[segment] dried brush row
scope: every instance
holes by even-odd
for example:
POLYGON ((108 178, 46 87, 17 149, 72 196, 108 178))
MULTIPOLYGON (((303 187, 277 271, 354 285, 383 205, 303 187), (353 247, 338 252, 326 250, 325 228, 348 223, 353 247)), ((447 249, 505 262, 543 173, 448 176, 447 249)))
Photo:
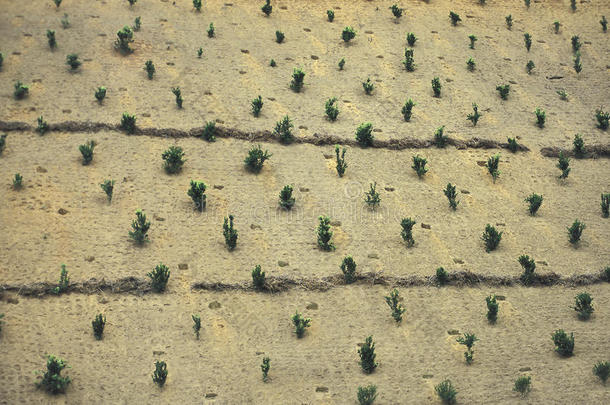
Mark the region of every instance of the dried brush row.
MULTIPOLYGON (((605 145, 586 145, 584 148, 584 154, 579 158, 590 158, 594 159, 602 157, 610 157, 610 144, 605 145)), ((565 157, 577 157, 574 151, 569 149, 565 150, 558 147, 545 147, 540 150, 541 155, 545 157, 558 158, 561 151, 565 157)))

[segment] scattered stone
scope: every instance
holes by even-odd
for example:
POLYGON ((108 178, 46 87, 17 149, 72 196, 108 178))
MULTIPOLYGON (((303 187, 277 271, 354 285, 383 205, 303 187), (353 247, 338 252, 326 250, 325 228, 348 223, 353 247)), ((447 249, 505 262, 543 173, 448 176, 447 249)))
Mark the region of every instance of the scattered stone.
POLYGON ((329 391, 328 387, 320 386, 321 387, 316 387, 316 392, 320 392, 327 393, 329 391))
POLYGON ((165 352, 163 351, 153 351, 153 355, 156 356, 166 355, 165 354, 165 352))
POLYGON ((318 304, 316 303, 311 303, 306 306, 306 309, 311 310, 317 310, 318 308, 318 304))
POLYGON ((453 259, 454 263, 459 264, 464 264, 464 261, 463 260, 458 258, 455 258, 453 259))
POLYGON ((309 188, 303 187, 301 187, 299 188, 300 192, 309 192, 309 188))
POLYGON ((245 71, 241 70, 240 69, 239 74, 243 74, 241 75, 248 73, 245 71))
POLYGON ((173 62, 167 62, 165 63, 169 66, 173 66, 176 64, 173 62))
POLYGON ((380 59, 383 59, 385 57, 382 55, 377 55, 376 57, 380 59))
POLYGON ((245 54, 249 54, 249 50, 245 49, 241 49, 241 52, 245 54))
POLYGON ((13 304, 18 304, 19 302, 20 301, 16 298, 11 297, 7 298, 7 302, 13 304))
POLYGON ((369 253, 367 257, 373 259, 379 259, 379 255, 376 253, 369 253))
POLYGON ((477 165, 483 167, 487 166, 486 165, 486 161, 477 161, 477 165))
POLYGON ((319 57, 315 55, 311 55, 311 59, 314 60, 318 60, 319 58, 319 57))
POLYGON ((64 215, 68 213, 68 211, 66 209, 62 208, 61 207, 58 211, 58 212, 60 215, 64 215))
POLYGON ((41 173, 46 173, 47 171, 47 169, 40 166, 39 165, 36 169, 36 172, 41 173))
POLYGON ((216 118, 218 119, 215 119, 215 122, 220 124, 224 124, 224 120, 220 119, 216 118))
POLYGON ((370 30, 365 31, 366 34, 373 34, 374 32, 370 30))
POLYGON ((180 270, 187 270, 188 268, 188 264, 186 263, 181 263, 177 265, 180 270))
POLYGON ((301 129, 306 130, 309 128, 307 126, 301 125, 297 128, 301 129))
POLYGON ((149 113, 143 113, 142 116, 144 117, 148 117, 146 118, 151 117, 151 114, 149 113))
POLYGON ((435 376, 432 374, 424 374, 422 377, 422 378, 427 379, 433 378, 435 376))
POLYGON ((165 221, 165 218, 161 217, 156 214, 153 214, 153 216, 154 220, 162 222, 163 221, 165 221))
POLYGON ((525 372, 533 370, 530 368, 532 367, 522 367, 524 368, 520 368, 519 371, 521 372, 525 372))
POLYGON ((262 230, 262 227, 259 225, 255 224, 251 224, 250 227, 253 230, 262 230))
POLYGON ((212 301, 214 302, 209 303, 208 307, 210 308, 208 309, 217 309, 221 308, 221 304, 217 301, 212 301))
POLYGON ((543 265, 548 266, 548 262, 543 260, 539 261, 536 261, 536 263, 543 265))
POLYGON ((459 330, 455 329, 452 329, 447 331, 447 333, 450 335, 458 335, 460 334, 459 330))
POLYGON ((95 257, 93 256, 86 256, 85 259, 85 261, 90 262, 94 261, 95 259, 95 257))
POLYGON ((421 223, 421 227, 424 229, 431 229, 431 225, 423 223, 421 223))
POLYGON ((289 262, 281 260, 278 261, 278 266, 281 267, 285 267, 289 265, 289 262))
POLYGON ((395 188, 393 187, 385 187, 385 190, 389 192, 391 192, 395 191, 395 188))
POLYGON ((459 191, 463 194, 470 194, 470 192, 468 190, 464 189, 463 189, 459 191))
POLYGON ((334 220, 330 222, 330 225, 333 226, 340 227, 342 225, 341 221, 337 220, 334 220))
POLYGON ((498 301, 503 301, 507 298, 505 296, 501 295, 497 295, 495 296, 498 301))
POLYGON ((505 226, 505 223, 496 223, 496 226, 505 226))
POLYGON ((214 185, 213 188, 215 189, 222 190, 224 187, 224 185, 214 185))
POLYGON ((325 159, 332 159, 334 156, 332 154, 328 154, 324 153, 323 155, 325 159))
POLYGON ((70 114, 72 112, 71 109, 64 109, 63 108, 62 113, 66 114, 70 114))
POLYGON ((374 132, 383 132, 382 129, 378 128, 374 128, 373 131, 374 132))
POLYGON ((512 84, 517 84, 517 82, 513 80, 509 80, 509 83, 512 84))
POLYGON ((205 396, 205 398, 213 398, 217 397, 217 394, 215 393, 206 393, 205 396))
POLYGON ((302 29, 306 32, 311 32, 311 29, 307 28, 302 29))

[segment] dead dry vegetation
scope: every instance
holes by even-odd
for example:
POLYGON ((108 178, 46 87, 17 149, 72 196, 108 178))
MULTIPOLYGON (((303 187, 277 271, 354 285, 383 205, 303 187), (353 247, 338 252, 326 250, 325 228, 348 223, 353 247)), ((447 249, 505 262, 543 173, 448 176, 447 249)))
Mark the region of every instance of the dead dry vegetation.
POLYGON ((5 2, 0 12, 0 169, 3 191, 0 197, 0 355, 8 365, 0 377, 0 403, 194 403, 487 403, 515 403, 524 398, 533 403, 608 402, 610 271, 610 162, 608 80, 607 6, 600 2, 459 1, 433 0, 405 4, 382 1, 195 1, 139 0, 86 2, 51 0, 43 2, 5 2))

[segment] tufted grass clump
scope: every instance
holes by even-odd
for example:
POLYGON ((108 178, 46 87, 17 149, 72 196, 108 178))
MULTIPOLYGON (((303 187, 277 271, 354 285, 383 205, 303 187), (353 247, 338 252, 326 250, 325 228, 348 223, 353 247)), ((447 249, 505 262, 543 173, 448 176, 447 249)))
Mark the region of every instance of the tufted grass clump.
POLYGON ((164 168, 167 174, 172 174, 177 173, 181 171, 184 164, 186 160, 184 158, 185 153, 184 153, 182 148, 178 146, 170 146, 167 150, 163 152, 161 156, 164 161, 164 168))
POLYGON ((356 281, 356 271, 357 265, 352 256, 347 256, 343 258, 340 268, 343 274, 345 283, 350 284, 356 281))
POLYGON ((345 171, 348 166, 345 160, 345 158, 346 148, 342 148, 342 151, 338 145, 335 145, 336 163, 336 169, 339 176, 339 177, 343 177, 343 175, 345 171))
POLYGON ((367 122, 361 124, 356 131, 356 139, 361 146, 364 147, 372 146, 374 138, 372 131, 373 127, 371 122, 367 122))
POLYGON ((597 122, 597 128, 604 130, 604 131, 608 129, 610 122, 610 112, 605 112, 601 106, 600 108, 596 109, 596 113, 595 115, 597 122))
POLYGON ((453 386, 451 381, 448 378, 434 387, 436 392, 438 396, 444 404, 448 405, 452 405, 456 403, 456 398, 457 392, 453 386))
POLYGON ((594 365, 593 370, 594 375, 595 375, 601 380, 604 385, 610 375, 610 362, 606 361, 602 362, 602 360, 594 365))
POLYGON ((273 134, 278 137, 281 142, 285 144, 291 143, 294 139, 294 136, 292 132, 292 129, 294 126, 291 120, 287 114, 280 121, 276 122, 274 129, 273 134))
POLYGON ((357 393, 357 398, 360 405, 372 405, 377 397, 377 389, 376 385, 372 385, 360 386, 359 385, 357 393))
POLYGON ((450 11, 449 16, 452 25, 455 26, 456 26, 461 20, 460 16, 456 13, 452 11, 450 11))
POLYGON ((229 251, 231 251, 235 249, 238 236, 238 231, 234 227, 234 216, 230 214, 228 218, 226 217, 224 218, 223 229, 223 234, 225 241, 225 243, 229 251))
POLYGON ((156 361, 155 364, 155 370, 152 375, 152 379, 155 384, 162 388, 164 385, 166 381, 168 375, 167 366, 165 361, 156 361))
POLYGON ((302 338, 305 332, 306 328, 310 327, 311 323, 311 318, 306 318, 302 317, 296 310, 295 316, 294 314, 291 319, 295 328, 295 333, 297 337, 298 338, 302 338))
POLYGON ((438 77, 434 77, 431 82, 431 84, 433 92, 434 97, 439 98, 440 98, 441 94, 441 86, 442 88, 440 81, 438 77))
POLYGON ((569 337, 566 332, 562 329, 560 329, 555 331, 552 335, 552 339, 554 343, 555 347, 555 351, 559 354, 564 357, 569 357, 573 354, 574 344, 574 337, 572 332, 569 337))
POLYGON ((496 323, 497 319, 498 310, 499 306, 496 299, 496 296, 492 294, 487 297, 486 298, 486 302, 488 311, 486 317, 487 315, 488 322, 492 324, 496 323))
POLYGON ((413 227, 417 222, 410 218, 403 218, 401 221, 401 236, 404 242, 406 243, 407 247, 411 247, 415 244, 412 231, 413 227))
POLYGON ((259 95, 259 96, 251 101, 251 108, 252 112, 255 117, 259 117, 261 111, 264 103, 263 103, 261 95, 259 95))
POLYGON ((578 294, 575 298, 575 306, 572 308, 577 312, 579 320, 588 320, 594 311, 592 304, 593 298, 587 292, 583 292, 578 294))
POLYGON ((483 115, 478 112, 478 105, 475 103, 472 104, 473 112, 473 113, 467 115, 467 120, 471 121, 474 127, 475 126, 477 125, 479 118, 483 115))
POLYGON ((576 219, 571 226, 567 228, 568 231, 569 241, 572 245, 576 245, 580 240, 582 235, 583 230, 587 227, 586 226, 585 224, 576 219))
POLYGON ((301 91, 303 87, 304 83, 305 72, 300 68, 294 68, 293 70, 292 79, 290 84, 290 88, 297 93, 301 91))
POLYGON ((412 169, 415 171, 419 178, 420 178, 427 173, 428 169, 425 167, 427 163, 427 159, 419 156, 420 155, 416 155, 412 157, 413 162, 412 169))
POLYGON ((113 192, 115 181, 106 179, 103 183, 100 184, 100 186, 105 193, 106 193, 109 204, 112 200, 113 192))
POLYGON ((537 126, 542 129, 544 127, 546 119, 546 115, 545 111, 539 108, 536 108, 536 109, 534 112, 536 116, 537 122, 537 126))
POLYGON ((376 356, 375 351, 375 344, 373 341, 372 336, 368 336, 365 341, 361 346, 358 352, 360 356, 360 364, 363 371, 367 374, 371 374, 376 368, 379 364, 375 360, 376 356))
POLYGON ((390 295, 384 297, 386 302, 390 308, 392 312, 391 314, 396 323, 401 322, 403 313, 407 310, 400 304, 400 298, 399 293, 397 289, 393 289, 390 293, 390 295))
POLYGON ((28 95, 29 91, 29 86, 25 85, 21 81, 17 81, 14 85, 14 92, 13 94, 15 99, 19 100, 24 98, 28 95))
POLYGON ((334 97, 328 99, 325 104, 325 113, 328 120, 332 121, 336 121, 337 118, 339 114, 339 110, 336 104, 338 98, 334 97))
POLYGON ((496 87, 496 89, 499 93, 500 96, 502 100, 506 100, 508 97, 510 90, 510 84, 506 84, 504 85, 500 85, 496 87))
POLYGON ((148 242, 148 231, 150 227, 151 223, 147 221, 145 213, 140 210, 136 210, 136 219, 132 221, 132 224, 131 224, 133 231, 129 231, 129 235, 137 244, 141 245, 145 242, 148 242))
POLYGON ((457 194, 456 191, 456 186, 451 184, 452 183, 448 183, 446 187, 443 191, 449 202, 450 207, 455 211, 460 201, 456 201, 457 194))
POLYGON ((46 365, 47 369, 42 376, 41 380, 36 383, 37 388, 42 388, 47 392, 54 395, 65 392, 71 381, 70 377, 61 375, 62 370, 67 367, 70 368, 65 361, 53 355, 47 355, 47 360, 46 365))
POLYGON ((92 140, 91 140, 87 142, 86 143, 79 146, 79 151, 81 152, 82 158, 82 164, 85 165, 89 165, 93 158, 94 149, 96 145, 96 143, 92 140))
POLYGON ((92 327, 94 336, 96 340, 101 340, 103 336, 103 332, 105 327, 106 321, 106 319, 104 315, 100 313, 100 314, 96 315, 96 316, 92 322, 92 327))
POLYGON ((537 212, 541 205, 543 201, 543 196, 535 193, 530 194, 527 198, 526 196, 525 202, 527 202, 529 206, 528 207, 530 215, 532 216, 536 215, 537 212))
POLYGON ((124 112, 121 119, 120 128, 126 132, 126 133, 131 134, 135 133, 136 127, 136 116, 130 114, 126 112, 124 112))
POLYGON ((216 125, 214 121, 210 121, 205 124, 205 125, 201 135, 202 138, 209 142, 214 142, 216 139, 216 125))
POLYGON ((254 287, 259 290, 264 290, 265 288, 266 279, 266 275, 264 271, 263 272, 260 265, 256 265, 254 269, 252 270, 251 274, 254 287))
POLYGON ((206 197, 205 193, 206 189, 206 183, 198 181, 190 180, 190 187, 188 191, 187 190, 187 195, 191 198, 197 210, 202 211, 206 208, 206 197))
POLYGON ((524 397, 528 394, 531 389, 531 377, 529 376, 519 376, 515 381, 513 391, 519 392, 520 393, 522 397, 524 397))
POLYGON ((491 252, 497 248, 501 240, 503 232, 501 231, 497 231, 495 227, 489 224, 487 224, 481 238, 485 245, 485 249, 487 253, 491 252))
POLYGON ((502 173, 498 170, 500 158, 500 157, 499 153, 488 158, 486 165, 488 171, 492 177, 494 184, 498 176, 502 173))
POLYGON ((272 155, 267 150, 263 151, 260 145, 257 145, 249 150, 248 154, 244 160, 245 165, 247 169, 251 172, 255 173, 259 173, 263 167, 265 161, 269 159, 272 155))
POLYGON ((410 122, 412 115, 412 111, 413 107, 417 104, 410 98, 409 98, 402 107, 401 112, 406 122, 410 122))
POLYGON ((330 217, 322 215, 318 217, 319 223, 317 230, 317 241, 319 248, 325 251, 331 251, 335 249, 334 243, 331 241, 333 234, 332 230, 331 232, 330 217))

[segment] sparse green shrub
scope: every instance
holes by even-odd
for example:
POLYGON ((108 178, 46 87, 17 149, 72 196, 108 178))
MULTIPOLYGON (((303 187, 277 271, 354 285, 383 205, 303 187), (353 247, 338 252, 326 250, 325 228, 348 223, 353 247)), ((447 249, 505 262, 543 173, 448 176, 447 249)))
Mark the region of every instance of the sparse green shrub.
POLYGON ((594 365, 593 370, 594 375, 595 375, 602 380, 603 384, 605 384, 607 380, 610 375, 610 362, 607 361, 603 362, 600 361, 594 365))
POLYGON ((372 183, 374 184, 370 184, 370 189, 369 191, 365 193, 365 201, 368 206, 372 208, 374 208, 379 205, 380 201, 380 197, 378 192, 376 192, 376 182, 372 183))
POLYGON ((567 178, 571 170, 569 166, 569 163, 570 159, 562 153, 564 151, 560 151, 558 162, 559 163, 555 166, 558 168, 562 171, 561 175, 558 178, 563 179, 567 178))
POLYGON ((268 357, 264 357, 262 360, 261 368, 263 376, 263 381, 266 382, 267 382, 268 378, 268 373, 270 369, 270 358, 268 357))
POLYGON ((505 17, 505 19, 508 30, 511 30, 513 24, 512 15, 509 15, 505 17))
POLYGON ((133 32, 132 28, 128 26, 125 26, 117 32, 117 39, 115 42, 115 48, 119 50, 124 53, 130 53, 133 51, 130 46, 133 41, 133 32))
POLYGON ((106 321, 106 317, 101 314, 96 315, 95 319, 92 322, 92 327, 94 336, 97 340, 101 340, 103 336, 103 333, 106 321))
POLYGON ((272 8, 273 8, 270 3, 270 0, 266 0, 265 4, 261 7, 262 12, 267 16, 269 16, 272 12, 272 8))
POLYGON ((500 157, 499 153, 488 158, 486 166, 488 170, 488 171, 492 177, 494 184, 498 176, 502 173, 498 170, 500 158, 500 157))
POLYGON ((181 95, 181 91, 180 87, 174 87, 170 90, 172 90, 172 92, 175 96, 175 100, 178 107, 178 108, 182 108, 183 100, 182 96, 181 95))
POLYGON ((561 24, 560 23, 560 22, 556 20, 556 22, 555 20, 553 24, 554 26, 554 30, 555 34, 558 34, 560 29, 561 24))
POLYGON ((292 79, 290 84, 290 88, 294 91, 296 92, 300 92, 304 84, 304 80, 305 74, 301 68, 294 68, 293 70, 292 79))
POLYGON ((529 33, 525 33, 524 36, 525 47, 529 53, 531 47, 532 41, 532 37, 529 33))
POLYGON ((327 251, 331 251, 335 249, 333 242, 331 241, 333 233, 330 229, 330 218, 326 216, 319 216, 319 224, 317 230, 317 242, 319 247, 323 250, 327 251))
POLYGON ((136 32, 140 30, 141 26, 141 17, 139 16, 134 19, 134 23, 132 26, 133 31, 136 32))
POLYGON ((190 187, 188 191, 187 190, 187 194, 193 201, 195 206, 199 211, 203 211, 205 208, 207 203, 206 198, 205 192, 207 187, 205 183, 197 181, 190 180, 190 187))
POLYGON ((418 38, 417 38, 413 32, 409 32, 406 37, 407 42, 410 47, 413 47, 418 38))
MULTIPOLYGON (((610 213, 609 211, 610 207, 610 193, 602 193, 601 196, 601 203, 602 217, 607 218, 609 217, 610 213)), ((0 150, 1 152, 1 147, 0 150)))
POLYGON ((518 150, 519 146, 518 141, 517 143, 516 138, 507 138, 508 149, 513 153, 514 153, 518 150))
POLYGON ((265 290, 266 276, 265 272, 261 270, 261 266, 256 264, 255 268, 251 272, 253 284, 256 289, 261 290, 265 290))
POLYGON ((537 120, 537 126, 542 129, 543 128, 545 124, 546 116, 545 111, 540 109, 541 108, 536 108, 536 110, 534 112, 536 116, 537 120))
POLYGON ((521 282, 525 285, 530 285, 534 281, 536 265, 534 259, 529 257, 528 255, 521 255, 518 259, 519 263, 523 269, 523 272, 520 277, 521 282))
POLYGON ((345 283, 350 284, 356 281, 356 270, 357 264, 351 256, 346 256, 342 261, 340 267, 344 276, 345 283))
POLYGON ((416 222, 410 218, 403 218, 401 221, 401 226, 402 230, 401 232, 401 236, 404 242, 406 243, 407 247, 409 247, 413 246, 415 242, 413 237, 412 230, 413 226, 417 223, 416 222))
POLYGON ((375 361, 376 354, 375 353, 375 344, 373 341, 372 336, 368 336, 365 341, 361 346, 358 352, 360 356, 360 361, 361 367, 364 372, 368 374, 372 373, 378 365, 375 361))
POLYGON ((193 7, 199 12, 201 11, 202 4, 202 0, 193 0, 192 3, 193 3, 193 7))
POLYGON ((131 6, 132 6, 138 1, 136 0, 128 0, 128 1, 130 5, 131 6))
POLYGON ((201 319, 199 315, 195 314, 192 314, 192 319, 194 323, 193 326, 193 330, 195 334, 197 340, 199 340, 200 336, 201 323, 201 319))
POLYGON ((372 123, 367 122, 361 124, 356 131, 356 139, 361 146, 364 147, 372 146, 374 138, 372 134, 372 123))
POLYGON ((587 292, 583 292, 578 294, 575 298, 575 306, 572 308, 577 312, 579 319, 584 320, 588 320, 594 311, 592 304, 593 299, 587 292))
POLYGON ((498 232, 493 225, 487 224, 481 238, 485 245, 485 249, 488 253, 496 249, 500 242, 502 237, 503 231, 498 232))
POLYGON ((180 146, 170 146, 167 150, 163 152, 162 157, 164 161, 164 167, 165 171, 169 174, 173 174, 181 171, 184 164, 186 160, 183 158, 185 154, 180 146))
POLYGON ((498 311, 499 306, 496 300, 496 296, 492 294, 486 298, 487 310, 488 308, 487 317, 489 323, 496 323, 498 311))
POLYGON ((49 47, 52 49, 54 49, 57 45, 55 34, 55 31, 53 30, 47 30, 46 34, 48 41, 49 47))
POLYGON ((210 22, 209 27, 207 31, 207 34, 209 38, 213 38, 215 35, 215 28, 212 22, 211 24, 210 22))
POLYGON ((355 38, 356 34, 356 32, 352 27, 348 26, 346 26, 342 32, 342 39, 347 43, 354 38, 355 38))
POLYGON ((297 336, 297 338, 302 338, 304 334, 305 330, 305 329, 309 327, 311 323, 311 319, 309 318, 304 318, 296 311, 295 315, 291 318, 294 326, 295 326, 295 332, 297 336))
POLYGON ((440 81, 438 77, 434 77, 431 82, 432 88, 433 89, 434 97, 435 97, 439 98, 441 95, 441 86, 442 88, 440 81))
POLYGON ((578 35, 573 35, 571 38, 571 43, 573 52, 575 53, 579 51, 582 45, 581 43, 578 35))
POLYGON ((496 87, 496 90, 499 92, 501 99, 506 100, 508 97, 510 90, 510 84, 506 84, 504 85, 500 85, 496 87))
POLYGON ((610 112, 604 112, 602 107, 598 108, 600 109, 596 109, 596 119, 598 123, 597 126, 599 129, 606 130, 608 129, 610 120, 610 112))
POLYGON ((2 329, 4 323, 2 319, 4 318, 4 314, 2 313, 0 313, 0 331, 1 333, 2 329))
POLYGON ((574 70, 577 72, 575 73, 580 73, 582 70, 581 55, 579 51, 575 53, 574 62, 574 70))
POLYGON ((224 218, 223 229, 223 234, 228 250, 231 251, 235 249, 238 236, 238 232, 234 227, 234 215, 230 215, 224 218))
POLYGON ((411 167, 417 174, 420 179, 429 170, 425 167, 427 163, 427 159, 425 158, 420 157, 419 155, 415 155, 412 159, 413 159, 413 164, 411 167))
POLYGON ((555 345, 555 351, 564 357, 568 357, 573 354, 574 344, 574 337, 572 332, 569 337, 564 330, 560 329, 555 331, 552 335, 552 339, 555 345))
POLYGON ((7 134, 1 134, 0 137, 0 156, 5 148, 6 142, 6 140, 7 134))
POLYGON ((463 337, 456 338, 456 341, 461 344, 466 346, 467 350, 463 353, 467 364, 469 365, 472 363, 473 359, 474 350, 473 349, 474 343, 479 340, 475 334, 466 332, 463 337))
POLYGON ((435 386, 435 391, 444 404, 451 405, 456 403, 456 399, 457 392, 454 388, 451 381, 447 379, 435 386))
POLYGON ((438 285, 441 286, 447 284, 449 281, 449 276, 447 272, 443 267, 440 267, 436 269, 435 279, 438 285))
POLYGON ((295 139, 292 133, 292 129, 294 126, 288 115, 285 115, 281 120, 276 123, 274 130, 274 135, 279 137, 280 141, 285 144, 290 143, 295 139))
POLYGON ((392 312, 392 317, 397 323, 401 322, 403 313, 406 311, 400 303, 399 293, 397 289, 393 289, 390 293, 390 295, 385 297, 386 302, 390 308, 392 312))
POLYGON ((467 69, 470 71, 474 71, 476 64, 475 60, 471 57, 467 60, 466 65, 467 63, 467 69))
POLYGON ((573 245, 577 244, 580 240, 583 231, 586 227, 586 225, 578 220, 579 219, 576 219, 571 226, 567 228, 568 230, 569 240, 572 245, 573 245))
POLYGON ((461 19, 459 15, 452 11, 450 11, 449 16, 449 17, 451 20, 452 25, 454 26, 458 25, 456 24, 461 21, 461 19))
POLYGON ((413 108, 416 104, 413 100, 409 98, 405 103, 402 108, 401 111, 406 122, 410 122, 412 115, 412 110, 413 108))
POLYGON ((437 128, 434 134, 434 139, 433 143, 439 148, 444 148, 446 145, 448 141, 448 137, 444 135, 444 127, 446 126, 442 126, 438 128, 437 128))
POLYGON ((91 140, 87 142, 86 143, 79 146, 79 151, 81 152, 82 158, 82 163, 83 165, 87 165, 92 161, 93 157, 94 147, 95 149, 96 143, 92 140, 91 140))
POLYGON ((42 115, 41 116, 37 118, 37 131, 39 134, 40 135, 44 135, 49 130, 49 126, 47 122, 48 121, 45 121, 42 115))
POLYGON ((336 169, 339 176, 339 177, 343 177, 343 175, 348 165, 347 164, 344 157, 346 152, 346 148, 342 148, 341 155, 340 153, 340 149, 338 145, 335 145, 336 163, 336 169))
POLYGON ((456 191, 456 187, 450 183, 449 182, 444 190, 443 190, 445 195, 448 199, 450 207, 454 210, 456 210, 457 206, 460 202, 455 200, 457 195, 456 191))
POLYGON ((65 264, 62 264, 61 267, 60 277, 58 283, 58 285, 51 290, 54 294, 59 295, 64 292, 67 291, 69 284, 69 280, 70 280, 67 269, 65 264))
POLYGON ((18 173, 17 172, 14 176, 13 181, 13 188, 14 190, 18 190, 22 188, 23 176, 18 173))
POLYGON ((583 157, 586 153, 584 147, 584 141, 580 134, 575 134, 575 137, 573 143, 573 151, 576 157, 579 158, 583 157))
POLYGON ((199 49, 198 47, 197 54, 198 58, 201 58, 203 54, 203 50, 201 46, 199 49))
POLYGON ((263 151, 260 145, 257 145, 249 150, 248 154, 244 160, 245 165, 248 170, 254 173, 259 173, 261 170, 265 161, 269 159, 272 155, 267 150, 263 151))
POLYGON ((29 86, 25 85, 20 81, 17 81, 14 85, 14 98, 17 99, 22 99, 28 95, 29 90, 29 86))
POLYGON ((146 274, 151 280, 151 286, 154 292, 159 293, 165 291, 170 275, 170 271, 168 267, 162 263, 161 263, 155 267, 153 271, 146 274))
POLYGON ((209 121, 205 125, 201 135, 206 141, 210 142, 214 142, 216 139, 216 126, 214 121, 209 121))
POLYGON ((535 67, 535 65, 533 61, 531 60, 529 60, 526 65, 526 70, 528 74, 531 74, 532 71, 535 67))
POLYGON ((333 97, 328 99, 325 104, 325 112, 326 116, 330 121, 334 121, 336 120, 339 113, 339 110, 337 106, 336 107, 337 98, 333 97))
POLYGON ((53 0, 57 8, 59 8, 60 4, 61 4, 62 0, 53 0))
POLYGON ((4 56, 2 52, 0 52, 0 72, 2 69, 4 58, 4 56))
POLYGON ((478 105, 475 103, 472 104, 473 112, 473 113, 467 115, 467 120, 470 120, 473 124, 473 126, 476 126, 480 117, 483 115, 478 112, 478 105))
POLYGON ((399 19, 402 15, 404 10, 403 8, 399 8, 397 4, 394 4, 389 8, 392 12, 393 16, 397 19, 399 19))
POLYGON ((334 11, 329 9, 329 10, 326 11, 328 20, 329 22, 333 22, 335 15, 334 11))
POLYGON ((74 54, 68 54, 66 58, 66 63, 69 67, 70 65, 71 70, 75 70, 82 64, 78 59, 78 55, 73 53, 74 54))
POLYGON ((270 66, 272 67, 276 67, 277 65, 274 59, 271 59, 270 62, 270 66))
POLYGON ((101 105, 105 97, 107 89, 103 86, 101 86, 97 88, 95 92, 95 97, 97 101, 98 101, 101 105))
POLYGON ((131 134, 135 133, 136 127, 136 117, 135 115, 131 115, 126 112, 124 112, 121 119, 120 127, 129 134, 131 134))
POLYGON ((149 80, 152 80, 155 72, 156 70, 154 64, 152 60, 148 60, 145 62, 145 66, 144 69, 147 73, 149 80))
POLYGON ((367 78, 367 80, 361 83, 366 94, 369 95, 371 94, 374 88, 374 84, 371 82, 370 78, 367 78))
POLYGON ((252 112, 255 117, 259 116, 263 106, 263 103, 262 98, 259 94, 259 96, 251 101, 251 106, 252 112))
POLYGON ((280 190, 279 199, 279 205, 283 208, 289 210, 293 207, 295 203, 295 199, 292 195, 293 189, 293 187, 289 185, 285 185, 281 191, 280 190))
POLYGON ((69 28, 71 24, 70 23, 68 14, 64 13, 63 17, 60 20, 62 27, 65 29, 69 28))
POLYGON ((145 213, 140 210, 136 210, 136 219, 132 221, 132 224, 131 224, 133 231, 129 231, 129 236, 137 243, 141 245, 148 240, 148 231, 151 224, 148 220, 147 222, 145 213))
POLYGON ((369 385, 364 387, 360 386, 358 388, 357 398, 358 398, 359 405, 372 405, 377 397, 377 387, 374 385, 369 385))
POLYGON ((406 48, 405 51, 405 59, 403 62, 407 71, 411 72, 415 70, 414 57, 414 50, 411 48, 406 48))
POLYGON ((344 68, 345 63, 345 59, 343 57, 338 63, 339 70, 343 70, 344 68))
POLYGON ((165 362, 163 361, 156 361, 155 364, 155 370, 152 375, 152 379, 154 383, 156 383, 159 387, 163 387, 166 381, 167 375, 168 375, 167 366, 165 362))
POLYGON ((280 44, 284 41, 285 37, 284 33, 278 30, 276 30, 276 41, 279 45, 280 44))
POLYGON ((570 0, 571 8, 573 12, 575 12, 577 8, 576 4, 576 0, 570 0))
POLYGON ((65 377, 61 376, 61 372, 64 368, 69 367, 65 361, 53 355, 47 355, 47 360, 46 365, 47 369, 44 373, 41 380, 36 383, 37 388, 41 388, 50 394, 54 394, 64 393, 71 381, 70 377, 66 376, 65 377))
POLYGON ((607 32, 607 20, 605 16, 602 16, 601 20, 599 21, 602 27, 602 29, 604 33, 607 32))
POLYGON ((530 215, 534 216, 537 212, 543 201, 543 197, 544 196, 533 193, 532 194, 528 196, 525 200, 525 202, 528 202, 529 206, 529 211, 530 215))
POLYGON ((471 48, 469 49, 475 49, 475 42, 479 39, 474 35, 469 35, 470 43, 469 47, 471 48))
POLYGON ((515 381, 513 391, 516 391, 520 393, 522 397, 525 397, 529 392, 531 388, 531 377, 529 376, 519 376, 515 381))
POLYGON ((104 182, 100 184, 100 186, 106 194, 107 196, 108 202, 110 203, 112 199, 114 186, 115 181, 113 180, 104 180, 104 182))

